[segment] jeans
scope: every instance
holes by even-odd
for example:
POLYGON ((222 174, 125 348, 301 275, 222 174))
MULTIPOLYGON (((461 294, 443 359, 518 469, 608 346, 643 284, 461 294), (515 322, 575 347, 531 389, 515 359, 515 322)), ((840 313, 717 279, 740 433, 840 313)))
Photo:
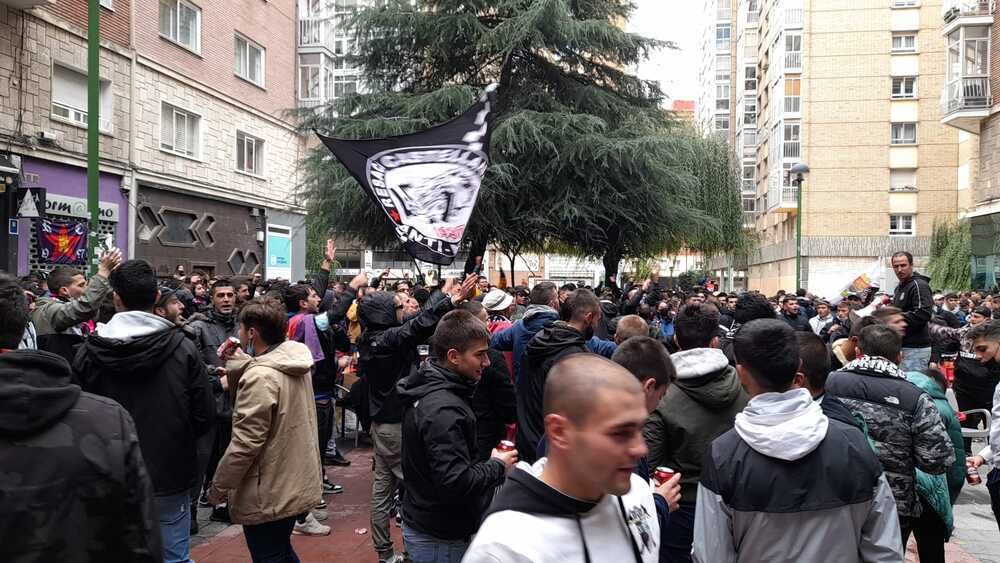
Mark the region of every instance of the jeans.
POLYGON ((393 496, 403 478, 401 462, 401 424, 386 424, 372 422, 371 433, 374 449, 374 478, 372 488, 371 511, 371 527, 374 546, 381 561, 390 558, 394 553, 394 545, 390 535, 389 522, 393 496))
POLYGON ((157 496, 155 500, 158 511, 160 530, 163 541, 164 559, 165 563, 194 563, 189 557, 190 545, 190 506, 191 502, 189 491, 178 494, 167 496, 157 496))
POLYGON ((904 347, 902 350, 902 361, 899 366, 904 373, 912 371, 922 371, 927 369, 931 355, 931 347, 921 348, 908 348, 904 347))
POLYGON ((660 536, 667 539, 661 544, 660 561, 670 563, 689 563, 693 560, 691 554, 694 537, 693 531, 696 508, 696 503, 681 503, 679 509, 671 514, 667 526, 667 532, 660 536))
POLYGON ((243 529, 245 538, 253 563, 299 563, 299 560, 291 544, 290 539, 296 519, 295 517, 289 517, 284 519, 255 525, 244 525, 243 529))
POLYGON ((407 553, 413 563, 460 563, 471 542, 464 540, 449 540, 441 539, 419 532, 408 526, 403 526, 403 537, 407 553))
POLYGON ((987 486, 990 497, 992 510, 999 529, 1000 527, 1000 469, 995 466, 990 472, 987 477, 987 486))

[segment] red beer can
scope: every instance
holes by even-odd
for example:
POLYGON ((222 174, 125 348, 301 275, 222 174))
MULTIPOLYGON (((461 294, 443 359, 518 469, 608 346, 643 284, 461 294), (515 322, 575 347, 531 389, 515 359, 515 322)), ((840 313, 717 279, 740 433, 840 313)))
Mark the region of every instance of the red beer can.
POLYGON ((501 440, 496 449, 501 452, 505 452, 514 451, 516 448, 514 442, 506 440, 501 440))
POLYGON ((218 355, 220 359, 225 359, 228 354, 240 346, 240 340, 235 337, 229 337, 221 344, 217 351, 217 355, 218 355))
POLYGON ((672 469, 668 467, 659 466, 654 471, 653 477, 657 484, 661 485, 668 480, 673 477, 676 472, 672 469))
POLYGON ((980 485, 982 482, 981 476, 980 476, 978 471, 971 461, 966 461, 966 475, 967 483, 971 485, 980 485))

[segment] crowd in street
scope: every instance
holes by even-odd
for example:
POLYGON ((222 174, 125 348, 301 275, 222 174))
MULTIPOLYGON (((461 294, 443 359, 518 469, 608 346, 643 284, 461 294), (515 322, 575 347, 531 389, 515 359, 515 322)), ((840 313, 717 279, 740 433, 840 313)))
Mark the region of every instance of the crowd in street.
POLYGON ((148 263, 107 251, 93 276, 67 266, 17 279, 0 273, 0 535, 0 562, 111 561, 189 562, 198 506, 211 507, 211 519, 240 525, 253 562, 297 562, 291 535, 324 536, 338 523, 326 507, 344 487, 327 480, 328 467, 350 464, 336 447, 336 409, 352 411, 372 450, 371 537, 379 562, 450 563, 902 561, 911 535, 923 563, 941 562, 955 526, 952 508, 964 486, 986 486, 1000 527, 1000 295, 935 291, 931 279, 915 271, 911 254, 899 252, 890 261, 899 283, 890 295, 876 287, 827 299, 802 290, 774 295, 664 286, 655 275, 620 285, 611 280, 594 287, 546 282, 493 285, 474 270, 461 280, 357 275, 348 281, 332 280, 337 249, 327 240, 323 261, 308 282, 217 277, 198 271, 159 278, 148 263), (402 527, 403 545, 395 545, 390 532, 394 520, 402 527), (980 429, 989 436, 985 447, 967 435, 980 429))

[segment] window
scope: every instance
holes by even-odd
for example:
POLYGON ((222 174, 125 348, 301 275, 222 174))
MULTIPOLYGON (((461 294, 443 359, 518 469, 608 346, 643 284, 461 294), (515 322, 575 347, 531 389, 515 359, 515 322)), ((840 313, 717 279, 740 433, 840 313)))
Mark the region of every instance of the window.
POLYGON ((200 9, 184 0, 159 0, 159 17, 160 35, 196 53, 200 53, 200 9))
POLYGON ((891 50, 894 52, 916 52, 916 35, 912 33, 894 33, 892 37, 892 43, 891 50))
POLYGON ((300 54, 299 59, 299 100, 320 99, 322 96, 322 85, 321 81, 322 63, 322 55, 318 54, 300 54))
POLYGON ((100 6, 104 7, 110 10, 114 10, 113 4, 113 0, 100 0, 100 6))
POLYGON ((263 174, 264 141, 260 139, 239 131, 237 131, 236 140, 237 170, 250 174, 259 176, 263 174))
MULTIPOLYGON (((88 123, 88 75, 60 65, 54 65, 52 72, 52 101, 51 114, 54 119, 86 127, 88 123)), ((113 114, 111 88, 110 81, 100 80, 100 109, 101 117, 98 129, 106 133, 110 133, 112 129, 112 118, 113 114)))
POLYGON ((725 114, 715 115, 714 126, 715 130, 721 132, 728 132, 730 125, 730 120, 728 115, 725 114))
POLYGON ((916 191, 916 169, 894 169, 890 171, 890 191, 895 192, 901 192, 916 191))
POLYGON ((755 165, 743 165, 742 172, 742 191, 745 193, 753 193, 756 191, 755 182, 755 172, 756 170, 755 165))
POLYGON ((784 111, 787 113, 801 113, 801 81, 797 78, 789 78, 785 80, 784 89, 784 111))
POLYGON ((731 41, 731 28, 730 24, 720 24, 722 23, 716 25, 716 50, 727 51, 730 49, 731 41))
POLYGON ((797 123, 793 124, 784 124, 784 135, 783 158, 798 159, 801 155, 801 151, 800 124, 797 123))
POLYGON ((802 66, 802 38, 800 34, 796 33, 790 33, 785 35, 785 69, 800 69, 802 66))
POLYGON ((891 144, 897 145, 910 144, 916 144, 916 123, 891 123, 891 144))
POLYGON ((264 87, 265 69, 265 51, 262 47, 239 35, 235 35, 235 71, 236 75, 259 86, 264 87))
POLYGON ((715 68, 716 72, 715 81, 729 81, 731 78, 731 57, 728 55, 718 55, 715 60, 716 64, 715 68))
POLYGON ((746 66, 744 76, 744 89, 748 91, 755 91, 757 87, 757 75, 755 66, 746 66))
POLYGON ((720 84, 716 86, 716 110, 721 111, 729 111, 730 107, 730 84, 720 84))
POLYGON ((757 118, 757 101, 755 96, 744 96, 744 119, 743 123, 746 125, 755 125, 757 118))
POLYGON ((890 221, 889 232, 889 236, 912 236, 915 234, 914 223, 914 215, 910 214, 891 214, 889 217, 890 221))
POLYGON ((964 30, 965 37, 964 44, 964 67, 963 72, 964 76, 984 76, 988 75, 989 49, 989 27, 969 27, 964 30))
POLYGON ((896 99, 916 99, 916 77, 909 76, 911 77, 893 77, 892 81, 891 98, 896 99))
POLYGON ((344 76, 335 76, 333 85, 334 89, 333 94, 335 99, 348 95, 356 94, 358 90, 358 77, 355 75, 346 75, 344 76))
POLYGON ((161 116, 161 149, 167 151, 186 156, 197 158, 199 153, 200 141, 200 116, 175 107, 166 103, 162 103, 161 116))

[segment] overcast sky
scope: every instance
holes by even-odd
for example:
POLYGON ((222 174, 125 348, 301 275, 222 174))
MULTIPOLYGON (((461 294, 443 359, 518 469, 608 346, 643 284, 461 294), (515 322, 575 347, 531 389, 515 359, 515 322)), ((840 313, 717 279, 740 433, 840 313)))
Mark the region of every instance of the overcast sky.
POLYGON ((699 56, 697 49, 698 30, 701 16, 699 3, 688 0, 634 0, 638 8, 627 25, 628 30, 646 36, 675 42, 679 46, 679 50, 662 50, 647 62, 640 65, 637 71, 641 78, 660 81, 661 86, 670 99, 695 99, 697 88, 697 67, 699 56))

